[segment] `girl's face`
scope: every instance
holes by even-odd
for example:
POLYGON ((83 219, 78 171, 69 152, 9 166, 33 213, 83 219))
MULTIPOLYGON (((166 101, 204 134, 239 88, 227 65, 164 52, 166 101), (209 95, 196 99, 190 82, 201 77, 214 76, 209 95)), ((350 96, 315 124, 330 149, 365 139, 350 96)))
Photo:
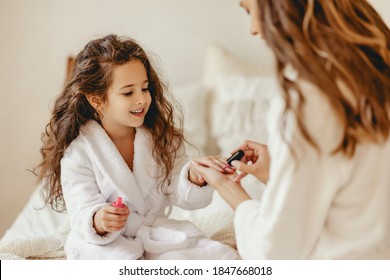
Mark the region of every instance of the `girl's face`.
POLYGON ((111 86, 108 91, 107 95, 107 99, 100 107, 100 112, 103 117, 101 121, 104 128, 111 131, 126 131, 126 128, 132 128, 140 127, 143 123, 147 112, 152 101, 148 86, 148 79, 145 67, 140 61, 136 60, 116 67, 113 72, 113 78, 111 86))
POLYGON ((251 28, 250 30, 252 35, 258 35, 262 36, 262 31, 260 19, 260 10, 258 0, 240 0, 240 6, 245 9, 248 14, 251 18, 251 28))

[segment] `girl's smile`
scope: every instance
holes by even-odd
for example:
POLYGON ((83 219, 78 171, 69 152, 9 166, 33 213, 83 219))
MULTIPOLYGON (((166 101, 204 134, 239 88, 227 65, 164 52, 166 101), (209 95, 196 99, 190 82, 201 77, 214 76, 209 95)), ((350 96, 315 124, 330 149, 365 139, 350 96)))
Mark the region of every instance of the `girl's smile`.
POLYGON ((137 117, 144 117, 145 115, 145 111, 142 107, 142 109, 139 109, 130 111, 130 113, 137 117))

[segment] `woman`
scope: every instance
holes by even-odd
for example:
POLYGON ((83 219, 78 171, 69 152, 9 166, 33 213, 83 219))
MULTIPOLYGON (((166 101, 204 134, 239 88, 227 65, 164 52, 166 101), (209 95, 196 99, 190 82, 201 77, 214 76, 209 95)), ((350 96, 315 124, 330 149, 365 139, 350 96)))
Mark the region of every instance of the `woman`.
POLYGON ((235 231, 238 250, 244 259, 390 259, 390 152, 390 54, 390 31, 381 18, 365 0, 242 0, 240 4, 251 16, 251 33, 263 37, 275 55, 277 75, 282 91, 282 98, 274 107, 268 147, 249 140, 233 151, 244 150, 246 155, 239 161, 233 162, 233 166, 243 173, 237 176, 227 172, 223 173, 198 161, 192 161, 192 168, 220 193, 223 198, 235 209, 235 231), (268 185, 260 200, 252 200, 241 185, 239 180, 247 174, 251 174, 268 185))

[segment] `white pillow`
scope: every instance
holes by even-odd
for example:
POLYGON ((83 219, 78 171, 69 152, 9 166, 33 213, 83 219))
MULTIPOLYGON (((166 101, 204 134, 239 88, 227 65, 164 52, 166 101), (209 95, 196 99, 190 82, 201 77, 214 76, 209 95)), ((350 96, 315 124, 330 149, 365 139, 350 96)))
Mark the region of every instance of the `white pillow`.
MULTIPOLYGON (((262 73, 273 73, 274 69, 264 69, 260 66, 256 66, 243 60, 221 47, 213 44, 207 48, 201 84, 203 85, 206 106, 202 107, 199 100, 192 100, 193 95, 189 94, 185 96, 192 99, 185 101, 184 108, 188 103, 195 112, 187 112, 186 119, 191 118, 190 122, 193 126, 191 138, 204 145, 204 155, 211 155, 222 154, 228 156, 229 152, 247 138, 251 138, 258 141, 266 141, 268 135, 265 122, 268 109, 268 101, 277 90, 274 78, 270 76, 260 77, 262 73), (208 132, 206 142, 204 138, 198 139, 196 135, 197 130, 203 132, 205 127, 208 132), (192 123, 196 121, 197 125, 192 123)), ((170 217, 176 219, 183 219, 190 220, 209 236, 221 229, 233 223, 234 212, 228 204, 215 191, 212 203, 203 209, 187 211, 174 207, 170 217)), ((243 179, 242 184, 253 199, 260 199, 264 185, 252 176, 248 176, 243 179)), ((182 89, 179 95, 182 96, 187 90, 182 89)))
MULTIPOLYGON (((274 69, 267 69, 258 65, 254 65, 231 53, 221 46, 214 44, 210 44, 206 51, 202 80, 202 84, 207 90, 207 110, 206 121, 210 127, 213 120, 211 114, 213 109, 213 105, 217 102, 215 94, 217 81, 223 76, 236 74, 237 75, 241 75, 247 77, 256 77, 265 72, 272 72, 274 69)), ((208 155, 220 154, 220 149, 214 137, 209 132, 207 142, 208 144, 205 148, 205 153, 208 155)))
POLYGON ((262 71, 259 66, 253 65, 239 58, 228 51, 222 47, 214 44, 210 44, 207 48, 203 71, 202 82, 206 89, 210 90, 214 90, 217 79, 221 76, 224 76, 230 74, 239 74, 245 76, 255 76, 260 75, 262 71))
POLYGON ((61 227, 68 224, 68 215, 65 213, 57 213, 48 206, 42 208, 44 203, 40 195, 40 189, 38 186, 34 191, 26 204, 13 223, 10 228, 8 228, 1 240, 1 243, 9 242, 15 240, 19 240, 52 236, 56 235, 61 227))
POLYGON ((215 97, 211 114, 211 126, 212 128, 211 135, 215 138, 222 155, 229 156, 231 151, 247 139, 263 143, 267 143, 268 137, 268 131, 267 126, 269 109, 272 100, 276 98, 279 94, 279 86, 276 80, 275 76, 268 76, 248 77, 240 75, 225 75, 218 78, 216 82, 215 97))
POLYGON ((204 151, 207 143, 208 134, 207 113, 206 94, 207 92, 201 83, 191 83, 173 88, 173 95, 178 100, 182 110, 183 111, 184 131, 187 138, 192 145, 187 145, 186 148, 190 158, 206 155, 204 151))

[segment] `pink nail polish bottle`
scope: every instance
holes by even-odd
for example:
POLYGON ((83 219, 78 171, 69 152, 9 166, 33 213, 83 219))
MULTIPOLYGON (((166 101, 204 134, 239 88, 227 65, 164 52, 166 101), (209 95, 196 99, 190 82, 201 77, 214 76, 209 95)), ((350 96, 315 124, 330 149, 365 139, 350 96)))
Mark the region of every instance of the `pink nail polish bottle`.
POLYGON ((122 202, 122 198, 120 197, 118 197, 115 202, 114 201, 111 205, 115 207, 123 208, 124 206, 124 204, 122 202))

